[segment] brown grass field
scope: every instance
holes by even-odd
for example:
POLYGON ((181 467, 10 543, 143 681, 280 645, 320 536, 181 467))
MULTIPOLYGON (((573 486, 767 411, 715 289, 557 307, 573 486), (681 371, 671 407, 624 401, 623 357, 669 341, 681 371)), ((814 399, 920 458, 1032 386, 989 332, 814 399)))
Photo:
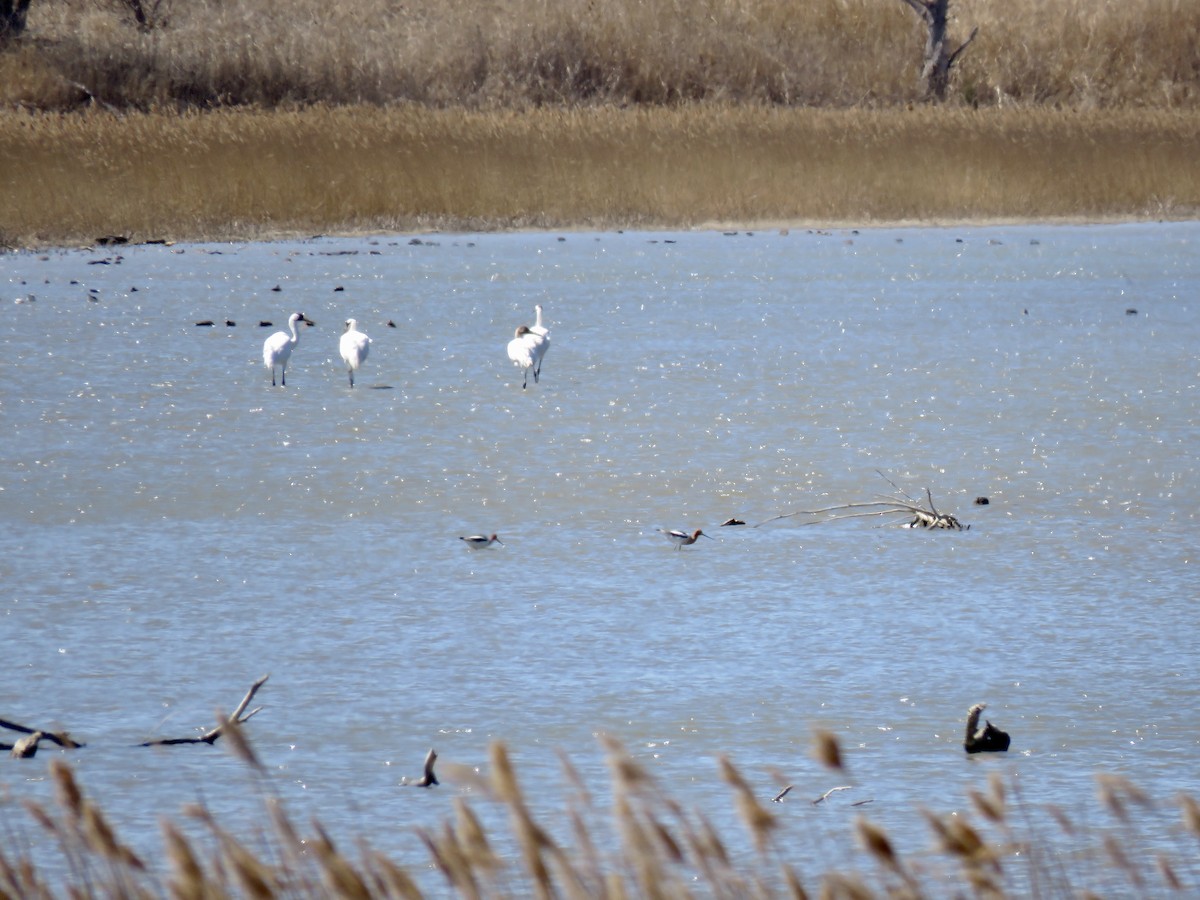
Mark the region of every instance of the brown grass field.
POLYGON ((925 26, 901 0, 742 0, 738 2, 655 0, 415 0, 288 1, 143 0, 148 26, 137 28, 126 0, 33 0, 25 33, 0 50, 0 246, 80 244, 111 233, 138 239, 214 239, 331 232, 540 228, 689 228, 717 224, 942 222, 968 220, 1096 220, 1195 217, 1200 201, 1200 5, 1189 0, 960 0, 952 4, 951 38, 980 29, 955 69, 950 96, 939 106, 923 104, 917 82, 925 26))
MULTIPOLYGON (((514 109, 548 105, 655 105, 701 103, 854 108, 904 105, 919 100, 917 80, 926 33, 915 12, 900 0, 414 0, 286 0, 139 0, 154 13, 148 29, 137 28, 126 0, 32 0, 26 36, 0 58, 0 103, 62 108, 79 102, 78 85, 117 109, 234 106, 419 104, 423 106, 514 109)), ((954 105, 1008 105, 1082 109, 1200 109, 1200 6, 1190 0, 951 0, 950 39, 961 42, 974 27, 980 32, 959 63, 949 102, 954 105)))

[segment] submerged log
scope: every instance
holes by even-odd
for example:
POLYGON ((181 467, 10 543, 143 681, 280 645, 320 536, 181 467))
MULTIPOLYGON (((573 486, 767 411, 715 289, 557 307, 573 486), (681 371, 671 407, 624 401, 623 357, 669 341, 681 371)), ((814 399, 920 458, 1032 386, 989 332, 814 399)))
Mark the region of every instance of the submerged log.
POLYGON ((912 520, 903 527, 912 528, 964 530, 969 529, 970 525, 964 526, 952 515, 932 513, 924 510, 917 510, 912 520))
POLYGON ((0 718, 0 728, 17 732, 27 736, 9 744, 0 742, 0 750, 9 750, 12 758, 31 758, 36 754, 40 740, 45 740, 49 741, 64 749, 77 749, 85 745, 76 741, 65 731, 57 732, 44 729, 34 728, 0 718))
POLYGON ((34 731, 33 733, 15 742, 12 746, 10 757, 20 759, 29 758, 33 758, 36 754, 40 740, 45 734, 40 731, 34 731))
POLYGON ((991 722, 986 720, 984 728, 979 728, 978 724, 981 713, 986 708, 986 704, 975 704, 969 709, 964 742, 964 750, 969 754, 984 752, 1004 752, 1008 750, 1010 745, 1010 735, 995 726, 991 722))
POLYGON ((247 712, 247 707, 257 692, 268 679, 270 675, 264 675, 254 682, 233 713, 225 720, 219 721, 217 726, 199 736, 192 737, 150 740, 137 745, 144 747, 202 743, 211 745, 226 732, 228 725, 232 724, 238 726, 242 725, 261 710, 261 706, 247 712))

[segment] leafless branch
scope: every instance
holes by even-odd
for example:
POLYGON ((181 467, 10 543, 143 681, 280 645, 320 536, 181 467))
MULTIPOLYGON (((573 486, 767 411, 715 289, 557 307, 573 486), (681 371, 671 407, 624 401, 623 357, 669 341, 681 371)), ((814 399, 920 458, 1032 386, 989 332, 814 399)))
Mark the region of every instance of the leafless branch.
POLYGON ((195 744, 199 743, 212 744, 225 733, 231 722, 239 726, 246 722, 260 711, 263 707, 258 707, 246 713, 246 709, 257 692, 268 679, 270 675, 264 675, 254 682, 233 713, 227 720, 222 716, 218 716, 218 725, 198 737, 160 739, 144 742, 138 746, 166 746, 182 744, 195 744))

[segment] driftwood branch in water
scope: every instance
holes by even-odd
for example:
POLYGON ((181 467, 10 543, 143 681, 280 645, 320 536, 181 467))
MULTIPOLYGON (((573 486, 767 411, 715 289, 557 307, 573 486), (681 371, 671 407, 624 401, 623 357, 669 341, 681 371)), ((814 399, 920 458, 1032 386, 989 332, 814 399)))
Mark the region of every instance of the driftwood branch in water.
POLYGON ((0 728, 17 732, 26 735, 12 744, 0 743, 0 750, 9 750, 12 758, 31 758, 36 754, 40 741, 47 740, 65 749, 74 749, 86 746, 74 740, 67 731, 57 732, 30 727, 4 719, 0 719, 0 728))
POLYGON ((963 525, 952 515, 939 512, 934 504, 930 488, 925 489, 928 507, 923 507, 919 501, 915 500, 882 473, 878 472, 901 496, 884 496, 877 500, 843 504, 811 510, 800 510, 775 516, 756 524, 755 528, 777 521, 798 516, 813 516, 822 517, 800 524, 809 525, 849 518, 895 516, 903 516, 910 519, 902 525, 908 528, 968 530, 971 525, 963 525))
POLYGON ((246 722, 261 710, 261 706, 247 712, 247 708, 257 692, 267 680, 270 675, 264 675, 254 682, 233 713, 224 721, 219 721, 217 725, 202 735, 195 737, 164 739, 160 739, 144 742, 138 746, 144 747, 155 746, 166 746, 184 744, 213 744, 226 730, 228 722, 240 726, 246 722))

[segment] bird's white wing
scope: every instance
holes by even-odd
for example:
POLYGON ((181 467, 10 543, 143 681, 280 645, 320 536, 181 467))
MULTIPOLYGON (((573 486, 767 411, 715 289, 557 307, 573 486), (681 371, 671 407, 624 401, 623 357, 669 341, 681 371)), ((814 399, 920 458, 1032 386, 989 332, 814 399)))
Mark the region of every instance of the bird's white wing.
POLYGON ((508 343, 507 350, 508 355, 515 365, 525 368, 533 366, 533 344, 529 339, 530 335, 525 335, 519 338, 515 338, 508 343))

